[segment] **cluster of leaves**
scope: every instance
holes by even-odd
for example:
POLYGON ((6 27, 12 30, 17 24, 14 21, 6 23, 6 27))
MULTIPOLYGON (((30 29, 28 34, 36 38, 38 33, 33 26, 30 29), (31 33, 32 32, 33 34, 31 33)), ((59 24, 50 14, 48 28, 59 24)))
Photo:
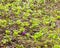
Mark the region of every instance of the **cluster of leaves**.
POLYGON ((0 19, 0 27, 6 27, 7 25, 7 21, 2 19, 0 19))
MULTIPOLYGON (((56 20, 60 20, 60 11, 57 11, 55 12, 56 16, 50 14, 50 11, 48 14, 45 9, 46 7, 44 6, 46 6, 45 2, 47 1, 44 0, 0 0, 0 28, 5 28, 5 30, 3 31, 5 31, 2 41, 3 44, 5 44, 9 42, 13 42, 11 41, 13 37, 13 39, 15 39, 19 38, 18 39, 21 37, 22 39, 24 36, 24 39, 27 39, 25 40, 30 39, 33 41, 31 38, 35 39, 33 40, 37 42, 38 41, 42 39, 43 38, 44 40, 46 36, 48 39, 46 40, 50 39, 55 40, 55 39, 59 40, 60 38, 58 35, 58 33, 57 32, 60 32, 60 29, 59 31, 55 31, 55 33, 53 30, 57 29, 55 28, 56 26, 56 20), (48 31, 52 30, 51 33, 48 31), (53 34, 56 33, 57 33, 57 34, 53 34)), ((24 48, 24 47, 22 44, 21 46, 17 44, 16 47, 17 48, 24 48)), ((60 48, 60 46, 58 45, 54 45, 53 48, 60 48)), ((51 0, 49 1, 54 2, 58 2, 55 0, 51 1, 51 0)), ((40 47, 39 45, 38 48, 40 47)), ((52 6, 51 4, 50 6, 52 6)))

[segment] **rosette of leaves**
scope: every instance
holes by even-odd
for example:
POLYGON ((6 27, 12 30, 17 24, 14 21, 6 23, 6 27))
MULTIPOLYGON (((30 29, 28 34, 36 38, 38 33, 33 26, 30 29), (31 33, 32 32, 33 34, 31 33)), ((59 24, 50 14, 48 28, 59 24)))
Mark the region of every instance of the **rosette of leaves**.
POLYGON ((59 20, 60 20, 60 16, 55 17, 59 20))
POLYGON ((2 19, 0 19, 0 27, 6 27, 7 25, 7 21, 2 19))
POLYGON ((34 0, 28 0, 29 3, 34 3, 34 0))
POLYGON ((40 3, 44 3, 45 0, 36 0, 38 4, 39 3, 40 5, 40 3))
POLYGON ((22 21, 21 23, 21 20, 16 20, 16 24, 21 25, 22 21))
POLYGON ((60 45, 54 45, 53 48, 60 48, 60 45))
POLYGON ((49 34, 49 36, 48 37, 53 39, 57 39, 58 37, 58 35, 56 34, 49 34))
POLYGON ((22 45, 16 44, 16 48, 24 48, 24 46, 22 45))
POLYGON ((29 21, 33 24, 29 27, 31 28, 35 28, 38 27, 39 23, 40 25, 40 20, 35 18, 33 18, 29 21))
POLYGON ((25 28, 24 27, 20 27, 19 31, 20 33, 25 31, 25 28))
POLYGON ((13 30, 13 36, 16 37, 20 34, 17 34, 20 32, 17 30, 13 30))
POLYGON ((56 23, 55 22, 51 22, 51 26, 49 26, 53 29, 55 26, 56 28, 56 23))
POLYGON ((51 22, 55 22, 56 20, 54 17, 50 16, 44 16, 43 19, 43 24, 47 25, 51 23, 51 22))
POLYGON ((30 15, 30 13, 26 12, 24 12, 23 20, 24 19, 28 19, 28 18, 30 15))
POLYGON ((39 40, 43 35, 43 33, 41 32, 36 32, 33 36, 34 40, 39 40))
POLYGON ((17 6, 14 13, 17 15, 15 16, 20 15, 21 11, 21 6, 17 6))
POLYGON ((8 23, 8 25, 12 26, 13 25, 16 23, 12 20, 11 19, 7 19, 8 23))
POLYGON ((5 33, 8 35, 10 35, 10 31, 9 30, 5 30, 5 33))
POLYGON ((7 42, 11 42, 11 38, 10 35, 8 35, 6 34, 3 39, 2 42, 4 44, 9 43, 7 42))
POLYGON ((26 11, 27 13, 31 13, 34 12, 30 9, 27 9, 26 11))
POLYGON ((28 27, 29 25, 29 23, 27 22, 23 22, 24 26, 28 27))

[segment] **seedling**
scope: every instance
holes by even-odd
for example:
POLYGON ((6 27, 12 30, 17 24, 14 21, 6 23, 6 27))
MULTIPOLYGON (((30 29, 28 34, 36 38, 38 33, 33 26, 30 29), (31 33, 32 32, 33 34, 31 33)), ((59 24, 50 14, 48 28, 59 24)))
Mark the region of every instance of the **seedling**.
POLYGON ((34 34, 33 38, 36 40, 40 39, 43 35, 43 33, 39 32, 38 32, 34 34))
POLYGON ((17 37, 19 32, 17 30, 13 30, 13 36, 16 37, 17 37))
POLYGON ((56 25, 53 21, 51 24, 51 28, 57 27, 56 26, 56 25))
POLYGON ((27 19, 30 15, 31 14, 27 12, 25 13, 24 14, 23 19, 27 19))
POLYGON ((7 21, 5 20, 0 19, 0 26, 2 27, 6 27, 7 25, 7 21))
POLYGON ((56 16, 58 17, 56 18, 60 20, 60 16, 56 16))
POLYGON ((28 27, 29 25, 29 23, 27 22, 23 22, 24 24, 24 26, 28 27))
POLYGON ((16 48, 24 48, 24 46, 22 45, 16 44, 16 48))
POLYGON ((33 18, 33 19, 29 21, 32 23, 32 27, 31 25, 30 28, 36 28, 40 23, 41 22, 37 19, 33 18))
POLYGON ((10 33, 10 32, 11 31, 7 30, 5 31, 8 36, 10 33))
POLYGON ((49 36, 48 37, 53 39, 57 39, 59 37, 55 34, 49 34, 49 36))
POLYGON ((60 48, 60 45, 54 45, 54 47, 52 48, 60 48))
POLYGON ((5 44, 9 42, 11 42, 11 37, 10 36, 6 34, 4 37, 4 39, 2 41, 3 44, 5 44))
POLYGON ((18 20, 17 19, 16 24, 20 25, 22 23, 20 22, 22 21, 18 20))
POLYGON ((21 27, 19 30, 20 33, 25 31, 25 28, 21 27))

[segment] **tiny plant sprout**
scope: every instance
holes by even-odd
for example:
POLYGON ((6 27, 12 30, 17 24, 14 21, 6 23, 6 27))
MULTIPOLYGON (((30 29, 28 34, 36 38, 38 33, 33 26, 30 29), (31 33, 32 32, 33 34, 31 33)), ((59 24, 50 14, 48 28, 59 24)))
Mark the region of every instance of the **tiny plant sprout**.
POLYGON ((28 22, 24 22, 24 26, 27 26, 28 28, 29 24, 28 22))
POLYGON ((22 45, 16 44, 16 48, 24 48, 24 46, 22 45))
POLYGON ((60 20, 60 16, 56 16, 58 17, 56 18, 60 20))
POLYGON ((6 27, 7 25, 7 21, 5 20, 0 19, 0 26, 2 27, 6 27))
POLYGON ((3 44, 6 44, 8 40, 4 39, 2 41, 3 44))
POLYGON ((37 40, 41 38, 42 35, 43 37, 43 33, 39 32, 35 33, 33 36, 34 40, 37 40))
POLYGON ((27 40, 28 39, 31 37, 33 37, 28 33, 26 33, 27 40))
POLYGON ((56 25, 53 21, 51 24, 51 28, 54 28, 56 25))
POLYGON ((19 32, 17 30, 13 30, 13 36, 16 37, 17 37, 19 32))
POLYGON ((27 19, 30 15, 31 14, 27 12, 25 13, 24 14, 23 19, 27 19))
POLYGON ((17 19, 16 24, 20 25, 22 23, 20 22, 22 21, 18 20, 17 19))
POLYGON ((52 48, 60 48, 60 45, 54 45, 54 47, 52 48))
POLYGON ((11 37, 10 36, 6 34, 3 39, 2 42, 4 44, 9 43, 7 42, 11 42, 11 37))
POLYGON ((22 27, 19 29, 20 33, 26 30, 25 29, 25 28, 22 27))
POLYGON ((10 34, 10 31, 8 30, 4 31, 7 33, 5 34, 10 34))

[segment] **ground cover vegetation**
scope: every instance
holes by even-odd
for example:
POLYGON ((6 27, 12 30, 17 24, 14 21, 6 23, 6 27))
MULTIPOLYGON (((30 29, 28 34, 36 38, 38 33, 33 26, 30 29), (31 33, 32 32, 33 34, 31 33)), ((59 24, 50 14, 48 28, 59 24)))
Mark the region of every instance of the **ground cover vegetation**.
POLYGON ((0 48, 60 48, 60 0, 0 0, 0 48))

